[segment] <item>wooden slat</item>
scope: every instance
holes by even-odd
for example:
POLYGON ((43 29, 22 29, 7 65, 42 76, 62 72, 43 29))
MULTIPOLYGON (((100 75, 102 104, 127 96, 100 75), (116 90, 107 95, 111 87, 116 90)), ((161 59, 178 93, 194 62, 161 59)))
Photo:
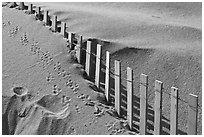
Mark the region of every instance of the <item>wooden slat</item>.
POLYGON ((175 135, 177 134, 178 122, 178 89, 174 87, 172 87, 171 90, 171 105, 170 120, 170 135, 175 135))
POLYGON ((29 4, 28 8, 28 12, 29 10, 32 15, 33 11, 33 4, 29 4))
POLYGON ((76 54, 79 65, 80 64, 82 63, 81 58, 81 51, 83 38, 81 35, 79 38, 79 43, 77 47, 76 54))
POLYGON ((45 25, 48 25, 48 11, 46 9, 44 12, 44 19, 45 25))
POLYGON ((65 37, 66 28, 66 23, 65 22, 61 22, 61 33, 65 39, 66 35, 65 37))
POLYGON ((68 38, 70 46, 70 49, 73 50, 74 48, 73 41, 74 37, 74 33, 70 32, 69 31, 68 38))
POLYGON ((127 119, 130 130, 134 129, 133 128, 133 70, 129 67, 127 67, 127 119))
POLYGON ((97 54, 96 58, 96 62, 95 77, 95 84, 97 87, 98 89, 100 85, 100 80, 101 66, 101 45, 97 44, 97 51, 96 56, 97 54))
POLYGON ((155 83, 155 97, 154 112, 154 135, 160 135, 161 133, 161 122, 162 118, 161 120, 162 114, 162 97, 163 83, 160 81, 156 80, 155 83))
POLYGON ((19 6, 20 10, 24 10, 25 7, 24 2, 20 2, 19 6))
POLYGON ((88 76, 90 76, 90 60, 91 46, 91 41, 87 41, 86 55, 86 62, 85 66, 86 64, 85 70, 88 76))
POLYGON ((37 6, 36 9, 36 13, 38 18, 40 18, 41 12, 41 7, 37 6))
POLYGON ((120 61, 115 60, 115 108, 117 112, 117 113, 120 117, 121 113, 121 68, 120 61))
POLYGON ((140 79, 140 133, 141 135, 145 135, 146 134, 147 126, 147 98, 148 82, 148 76, 144 74, 141 74, 140 79))
POLYGON ((109 71, 110 67, 110 52, 108 51, 106 51, 106 69, 105 73, 106 71, 105 82, 105 93, 107 102, 111 101, 110 100, 110 92, 109 94, 110 90, 110 80, 109 82, 110 76, 110 69, 109 71))
POLYGON ((191 94, 189 95, 188 104, 188 127, 187 131, 188 135, 197 135, 197 125, 198 109, 198 96, 191 94))
POLYGON ((57 16, 55 15, 53 15, 52 24, 52 28, 54 32, 57 32, 57 16))

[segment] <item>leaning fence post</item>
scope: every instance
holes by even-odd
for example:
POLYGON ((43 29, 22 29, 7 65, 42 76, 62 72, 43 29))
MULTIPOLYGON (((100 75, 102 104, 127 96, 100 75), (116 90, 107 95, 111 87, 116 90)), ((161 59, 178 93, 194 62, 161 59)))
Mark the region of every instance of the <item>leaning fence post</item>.
POLYGON ((78 41, 79 41, 77 45, 76 54, 77 59, 79 64, 83 63, 81 61, 81 49, 82 51, 81 47, 82 49, 82 44, 83 38, 84 37, 80 36, 78 41))
POLYGON ((127 118, 128 124, 130 128, 131 131, 133 127, 133 70, 129 67, 127 67, 127 118))
POLYGON ((162 97, 163 83, 160 81, 156 80, 155 83, 155 97, 154 112, 154 135, 160 135, 161 133, 161 122, 162 118, 161 120, 162 112, 162 97))
POLYGON ((86 55, 86 65, 85 63, 86 67, 85 65, 85 70, 88 76, 90 76, 90 61, 91 47, 91 41, 87 41, 86 55))
POLYGON ((96 59, 96 63, 95 78, 95 84, 97 87, 98 89, 100 86, 100 79, 101 65, 101 45, 97 44, 97 48, 96 59))
POLYGON ((53 15, 52 27, 54 32, 57 32, 57 16, 55 15, 53 15))
POLYGON ((188 130, 187 128, 188 132, 187 130, 188 135, 196 135, 197 133, 197 125, 198 109, 198 96, 191 94, 189 95, 188 106, 188 130))
POLYGON ((61 33, 65 39, 66 35, 65 37, 66 28, 66 24, 67 23, 63 22, 61 24, 61 33))
POLYGON ((32 15, 33 11, 33 4, 29 4, 28 9, 28 10, 32 15))
POLYGON ((178 89, 174 87, 171 87, 171 105, 170 120, 170 135, 175 135, 177 134, 178 120, 178 89))
POLYGON ((144 74, 141 74, 140 79, 140 133, 141 135, 145 135, 146 134, 147 126, 147 98, 148 82, 148 76, 144 74))
POLYGON ((44 12, 44 19, 45 25, 46 25, 50 24, 48 22, 48 11, 46 9, 44 12))
POLYGON ((19 10, 24 10, 25 7, 24 2, 20 2, 19 8, 21 9, 19 10))
POLYGON ((120 61, 115 60, 115 108, 117 112, 117 113, 120 117, 121 113, 121 108, 120 110, 121 104, 121 68, 120 61))
POLYGON ((110 92, 109 94, 110 86, 110 82, 109 84, 110 80, 109 82, 110 74, 110 69, 109 71, 110 67, 110 52, 108 51, 106 51, 106 71, 105 75, 106 73, 105 80, 105 93, 107 102, 111 101, 110 100, 110 92))

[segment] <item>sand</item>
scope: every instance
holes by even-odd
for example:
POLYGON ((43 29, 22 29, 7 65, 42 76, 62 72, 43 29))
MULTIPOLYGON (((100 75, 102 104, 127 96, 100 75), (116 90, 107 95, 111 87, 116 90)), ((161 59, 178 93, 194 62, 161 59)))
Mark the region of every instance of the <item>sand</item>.
MULTIPOLYGON (((133 132, 127 129, 126 121, 122 118, 117 118, 114 114, 113 106, 107 105, 104 101, 104 95, 93 90, 92 85, 83 78, 83 69, 70 58, 66 44, 66 40, 59 35, 51 32, 48 27, 43 26, 43 23, 35 20, 34 15, 27 15, 22 11, 3 7, 2 29, 3 33, 2 42, 2 82, 3 104, 3 114, 7 115, 11 113, 8 117, 15 119, 16 123, 10 123, 11 127, 9 132, 5 132, 5 134, 138 134, 138 126, 136 126, 133 132), (31 46, 36 45, 44 52, 49 51, 49 57, 54 60, 48 65, 40 59, 42 53, 33 53, 31 46), (14 113, 20 113, 25 107, 6 107, 8 103, 16 102, 21 106, 26 104, 26 109, 30 108, 25 117, 19 119, 14 113), (24 101, 10 89, 17 86, 25 87, 28 91, 24 101), (53 67, 59 61, 61 67, 60 71, 65 70, 68 75, 68 79, 64 79, 53 67), (69 78, 79 89, 75 92, 70 85, 64 86, 69 78), (68 105, 61 106, 64 100, 71 100, 68 105), (50 105, 43 104, 38 102, 49 102, 52 97, 50 105), (53 91, 53 85, 57 85, 57 92, 53 91), (31 120, 35 120, 35 124, 30 123, 31 120), (35 109, 37 114, 32 114, 35 109), (101 113, 99 117, 95 114, 101 113), (90 103, 92 100, 94 105, 90 103), (97 112, 97 108, 101 111, 97 112), (42 131, 43 126, 45 130, 42 131)), ((67 31, 75 32, 80 34, 86 38, 95 38, 106 42, 103 46, 103 58, 106 50, 111 51, 111 65, 116 60, 120 60, 122 65, 122 77, 126 78, 126 67, 130 66, 134 71, 134 95, 136 104, 139 97, 139 75, 142 73, 149 75, 149 86, 148 101, 151 109, 153 108, 154 98, 154 82, 156 79, 164 82, 164 91, 170 93, 171 86, 176 86, 179 90, 179 95, 182 100, 187 102, 189 92, 198 95, 199 99, 198 134, 202 134, 202 83, 201 85, 202 77, 202 22, 201 3, 96 3, 34 3, 41 5, 43 9, 49 9, 49 15, 58 15, 58 20, 67 22, 67 31)), ((178 134, 186 134, 187 114, 187 108, 186 103, 179 101, 179 129, 178 134)), ((163 104, 163 126, 164 134, 169 134, 169 119, 170 97, 164 93, 163 104)), ((148 129, 149 134, 153 133, 152 124, 152 114, 150 110, 148 129)), ((138 110, 136 109, 135 124, 138 125, 138 110)), ((126 83, 123 78, 122 83, 126 88, 126 83)), ((6 124, 12 121, 7 120, 6 124)))

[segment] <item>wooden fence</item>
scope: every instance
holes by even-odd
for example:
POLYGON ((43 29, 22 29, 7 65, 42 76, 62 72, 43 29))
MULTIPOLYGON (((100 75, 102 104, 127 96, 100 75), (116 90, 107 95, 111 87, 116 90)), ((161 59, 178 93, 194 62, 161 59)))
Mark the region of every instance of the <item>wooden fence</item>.
MULTIPOLYGON (((95 85, 99 88, 101 78, 101 59, 102 47, 100 44, 94 45, 97 49, 95 54, 91 52, 92 46, 92 41, 86 41, 86 49, 82 48, 83 41, 83 37, 71 32, 66 32, 66 23, 61 21, 61 29, 60 33, 64 36, 63 37, 68 39, 69 44, 69 48, 76 51, 77 60, 80 64, 82 63, 82 51, 85 51, 86 56, 83 60, 86 62, 84 67, 86 72, 90 77, 91 55, 94 55, 96 60, 95 67, 95 85)), ((110 73, 114 74, 115 88, 115 108, 117 112, 118 116, 121 116, 121 65, 120 61, 115 60, 114 65, 114 72, 110 72, 110 53, 106 50, 105 77, 105 91, 104 91, 107 102, 111 101, 110 100, 110 73)), ((148 76, 142 73, 140 76, 140 90, 139 88, 140 94, 140 114, 139 131, 141 135, 147 134, 147 106, 148 100, 147 96, 148 92, 148 76)), ((163 84, 161 81, 155 80, 155 92, 154 115, 154 135, 161 135, 162 109, 162 102, 163 88, 163 84)), ((187 134, 192 135, 197 135, 197 127, 198 105, 198 96, 189 93, 188 106, 188 117, 187 130, 187 134)), ((171 97, 170 120, 170 135, 177 135, 178 125, 178 102, 179 100, 178 95, 179 91, 176 87, 172 87, 170 95, 171 97)), ((133 128, 133 92, 134 94, 133 87, 133 70, 129 67, 127 67, 127 80, 126 78, 127 84, 127 119, 130 130, 134 129, 133 128)), ((45 23, 45 25, 49 25, 49 19, 52 18, 52 25, 51 27, 54 32, 57 32, 57 15, 52 15, 54 16, 49 18, 48 11, 44 10, 44 15, 43 20, 45 23)), ((36 7, 35 12, 38 17, 41 13, 41 7, 36 7)), ((28 9, 33 13, 33 5, 29 3, 28 9)), ((20 9, 24 11, 24 3, 20 2, 20 9)))

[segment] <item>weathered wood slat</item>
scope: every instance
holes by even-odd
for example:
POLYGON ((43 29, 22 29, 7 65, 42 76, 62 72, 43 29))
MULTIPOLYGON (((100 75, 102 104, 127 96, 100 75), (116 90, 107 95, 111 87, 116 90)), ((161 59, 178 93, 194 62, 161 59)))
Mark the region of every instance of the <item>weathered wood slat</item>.
POLYGON ((84 37, 80 36, 78 41, 79 41, 78 45, 77 46, 76 54, 78 62, 80 65, 82 63, 81 56, 81 52, 82 48, 81 50, 82 46, 83 38, 84 37))
POLYGON ((100 80, 101 66, 101 45, 97 44, 97 51, 96 56, 97 54, 96 58, 96 62, 95 77, 95 84, 97 87, 98 89, 100 86, 100 80))
POLYGON ((162 118, 161 120, 162 114, 162 97, 163 83, 160 81, 156 80, 155 83, 155 97, 154 112, 154 135, 160 135, 161 133, 161 122, 162 118))
POLYGON ((133 128, 133 70, 129 67, 127 67, 127 119, 130 130, 134 129, 133 128))
POLYGON ((111 101, 110 100, 110 92, 109 94, 110 90, 110 82, 109 84, 110 80, 109 82, 110 76, 110 52, 106 51, 106 69, 105 73, 106 71, 105 82, 105 93, 107 102, 111 101))
POLYGON ((57 16, 55 15, 53 15, 52 24, 52 28, 54 32, 57 32, 57 16))
POLYGON ((141 74, 140 79, 140 133, 141 135, 145 135, 146 134, 147 126, 147 98, 148 82, 148 76, 144 74, 141 74))
POLYGON ((61 33, 65 39, 66 36, 65 34, 66 32, 66 23, 65 22, 61 22, 61 33))
POLYGON ((121 68, 120 61, 115 60, 115 108, 117 112, 117 113, 120 117, 121 113, 121 68))
POLYGON ((32 15, 33 11, 33 4, 29 4, 28 9, 28 10, 32 15))
POLYGON ((171 90, 171 105, 170 120, 170 135, 175 135, 177 134, 178 122, 178 89, 174 87, 172 87, 171 90))
POLYGON ((20 10, 24 10, 25 8, 24 2, 20 2, 19 6, 20 10))
POLYGON ((41 12, 41 7, 37 6, 36 9, 36 15, 39 19, 40 18, 41 12))
POLYGON ((86 67, 85 65, 85 70, 88 76, 90 76, 90 60, 91 46, 91 41, 87 41, 86 55, 86 65, 85 63, 86 67))
POLYGON ((197 135, 197 125, 198 109, 198 96, 191 94, 189 95, 188 106, 188 127, 187 131, 188 135, 197 135))
POLYGON ((48 19, 48 11, 46 9, 44 12, 44 21, 45 25, 48 25, 49 24, 48 19))

